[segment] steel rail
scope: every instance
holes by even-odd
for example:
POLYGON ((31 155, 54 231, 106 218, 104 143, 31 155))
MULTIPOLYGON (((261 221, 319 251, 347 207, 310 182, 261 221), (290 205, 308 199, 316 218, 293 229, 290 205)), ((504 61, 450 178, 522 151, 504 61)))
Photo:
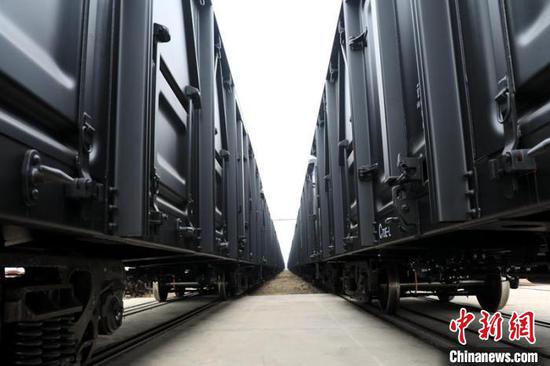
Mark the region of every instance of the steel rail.
POLYGON ((223 301, 216 299, 206 304, 198 307, 175 318, 173 318, 146 330, 138 333, 131 337, 122 341, 118 342, 94 352, 89 363, 91 365, 101 365, 128 352, 133 349, 155 338, 155 337, 183 324, 187 321, 212 308, 223 301))
POLYGON ((153 301, 141 304, 134 305, 130 307, 124 309, 123 317, 125 317, 137 314, 146 311, 160 307, 174 302, 183 301, 186 299, 191 298, 198 295, 198 293, 190 293, 181 297, 170 299, 164 302, 153 301))

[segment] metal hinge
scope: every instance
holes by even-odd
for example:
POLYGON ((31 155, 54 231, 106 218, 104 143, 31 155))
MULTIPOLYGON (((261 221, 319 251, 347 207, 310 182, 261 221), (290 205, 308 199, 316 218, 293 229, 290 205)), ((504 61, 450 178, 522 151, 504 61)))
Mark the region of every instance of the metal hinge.
POLYGON ((222 149, 220 151, 220 156, 221 156, 223 160, 228 161, 231 155, 231 154, 228 150, 222 149))
POLYGON ((338 67, 333 67, 332 62, 329 66, 328 75, 327 74, 327 79, 330 83, 334 83, 337 80, 338 76, 338 67))
POLYGON ((476 194, 474 180, 475 176, 473 171, 469 169, 464 176, 467 182, 467 189, 465 193, 468 200, 470 209, 469 208, 468 213, 471 218, 479 218, 481 211, 477 206, 476 194))
POLYGON ((497 106, 497 119, 499 123, 506 123, 510 118, 512 114, 512 95, 510 91, 509 82, 508 78, 505 77, 498 82, 502 86, 497 94, 494 99, 497 106))
POLYGON ((39 187, 45 184, 59 184, 65 186, 65 194, 68 198, 77 199, 88 199, 103 200, 103 184, 95 182, 91 178, 79 177, 73 177, 60 169, 42 164, 42 160, 40 154, 37 150, 31 149, 25 152, 22 166, 23 190, 24 200, 27 206, 35 205, 38 201, 40 192, 39 187))
POLYGON ((343 22, 339 22, 338 25, 338 30, 340 45, 344 47, 345 47, 346 39, 345 24, 344 26, 343 22))
POLYGON ((225 88, 228 92, 232 92, 234 87, 234 83, 231 77, 228 78, 223 81, 224 90, 225 88))
POLYGON ((247 238, 246 236, 240 236, 238 239, 238 244, 239 250, 244 250, 246 248, 247 238))
POLYGON ((507 174, 529 173, 536 170, 536 162, 532 155, 529 155, 529 149, 516 149, 505 153, 494 159, 489 160, 490 178, 493 179, 498 179, 507 174))
POLYGON ((402 232, 413 233, 418 230, 418 223, 419 219, 417 198, 424 189, 422 185, 423 179, 423 161, 421 157, 408 157, 398 154, 398 166, 401 173, 398 177, 389 177, 386 182, 392 187, 392 199, 394 211, 397 216, 385 218, 384 224, 389 225, 396 224, 402 232))
POLYGON ((175 229, 177 238, 179 239, 196 240, 200 234, 200 229, 195 228, 191 225, 186 225, 183 219, 179 218, 178 218, 174 221, 176 221, 176 227, 175 229))
POLYGON ((347 153, 350 146, 350 144, 349 140, 345 139, 338 142, 338 157, 339 165, 341 166, 346 165, 347 153))
POLYGON ((379 167, 378 163, 374 163, 370 165, 365 165, 358 167, 358 177, 360 181, 372 181, 377 172, 379 167))
POLYGON ((109 233, 114 234, 118 228, 118 224, 116 220, 118 212, 118 207, 116 203, 116 197, 118 193, 118 189, 114 187, 109 187, 108 190, 107 201, 108 199, 108 229, 109 233))
POLYGON ((161 211, 155 209, 149 211, 149 223, 154 226, 159 226, 166 222, 168 218, 167 214, 166 214, 161 211))
POLYGON ((171 39, 170 33, 168 28, 167 27, 163 25, 158 23, 154 23, 154 27, 153 34, 154 40, 158 43, 166 43, 170 41, 171 39))
POLYGON ((225 254, 229 252, 229 242, 225 241, 218 243, 218 248, 220 252, 225 254))
POLYGON ((408 157, 398 154, 398 160, 397 164, 401 174, 398 176, 387 177, 386 183, 391 186, 399 185, 408 182, 421 182, 423 179, 423 162, 421 157, 408 157))
POLYGON ((344 249, 348 250, 348 249, 352 248, 354 243, 359 239, 359 237, 355 235, 349 235, 343 238, 343 243, 344 249))
POLYGON ((349 43, 350 49, 354 51, 358 51, 363 49, 367 47, 368 43, 367 38, 368 34, 368 30, 366 27, 365 30, 361 33, 349 39, 349 43))
POLYGON ((246 247, 247 240, 245 236, 241 236, 238 240, 238 253, 239 257, 243 257, 246 247))
POLYGON ((201 99, 201 95, 200 90, 190 85, 186 85, 183 89, 183 93, 185 97, 189 99, 193 104, 193 108, 198 110, 202 108, 201 99))
POLYGON ((148 214, 149 223, 154 226, 159 226, 166 222, 168 218, 167 214, 160 211, 156 205, 156 198, 159 194, 160 190, 160 178, 155 169, 154 168, 151 178, 150 196, 151 208, 148 214))
POLYGON ((386 217, 385 224, 389 225, 394 222, 398 224, 399 227, 403 232, 412 233, 416 231, 419 217, 418 212, 418 204, 415 195, 414 187, 410 184, 404 184, 402 185, 392 187, 392 200, 395 211, 397 213, 397 217, 386 217))
POLYGON ((310 259, 320 258, 321 256, 321 252, 316 250, 314 250, 310 256, 310 259))
POLYGON ((96 130, 91 124, 92 117, 87 113, 83 113, 82 119, 81 134, 81 139, 85 152, 90 153, 93 146, 93 142, 96 130))

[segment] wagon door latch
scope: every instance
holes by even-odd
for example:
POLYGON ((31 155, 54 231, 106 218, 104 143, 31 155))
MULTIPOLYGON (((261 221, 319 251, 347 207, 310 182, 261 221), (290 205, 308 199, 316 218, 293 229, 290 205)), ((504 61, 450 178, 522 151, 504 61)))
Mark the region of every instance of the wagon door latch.
POLYGON ((56 184, 65 186, 65 194, 68 198, 79 199, 99 199, 102 197, 103 185, 94 181, 90 178, 86 177, 74 177, 60 169, 43 164, 40 153, 37 150, 31 149, 25 152, 22 167, 23 195, 26 206, 33 206, 38 202, 41 186, 48 184, 56 184))
POLYGON ((536 162, 534 158, 537 153, 528 149, 517 149, 520 137, 520 130, 518 125, 515 101, 514 84, 512 78, 505 77, 499 81, 500 90, 494 99, 497 107, 497 121, 502 124, 504 129, 505 145, 501 155, 489 161, 490 178, 494 180, 499 179, 506 175, 521 174, 526 174, 536 170, 536 162))
POLYGON ((418 208, 417 197, 422 193, 423 189, 422 183, 424 174, 423 161, 421 157, 409 157, 398 154, 398 166, 402 174, 398 177, 391 177, 386 181, 392 188, 392 199, 396 217, 387 217, 384 223, 388 225, 396 223, 403 232, 414 233, 417 229, 418 217, 418 208))
POLYGON ((357 35, 350 38, 349 41, 349 45, 352 51, 358 51, 362 50, 368 46, 368 29, 365 29, 364 31, 357 35))
POLYGON ((489 160, 490 177, 494 180, 502 177, 507 174, 524 174, 532 172, 536 170, 536 162, 534 158, 535 154, 528 149, 515 149, 506 152, 494 159, 489 160))

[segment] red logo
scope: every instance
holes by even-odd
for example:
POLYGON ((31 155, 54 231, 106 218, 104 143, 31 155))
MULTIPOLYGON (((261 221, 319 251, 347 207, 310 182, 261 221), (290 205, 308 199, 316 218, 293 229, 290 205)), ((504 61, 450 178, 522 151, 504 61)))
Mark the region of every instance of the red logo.
POLYGON ((488 340, 490 336, 494 338, 494 341, 500 341, 502 338, 502 325, 503 319, 501 314, 499 311, 491 316, 487 311, 483 310, 481 312, 482 318, 478 321, 482 324, 482 328, 478 332, 480 340, 488 340))
POLYGON ((514 311, 511 316, 509 322, 509 339, 515 341, 524 338, 531 344, 534 344, 536 341, 534 320, 534 313, 531 311, 527 311, 518 315, 518 313, 514 311))
POLYGON ((467 344, 465 335, 465 331, 471 322, 473 322, 475 318, 474 314, 467 312, 466 308, 460 308, 460 315, 458 319, 452 319, 449 325, 449 329, 454 333, 458 332, 458 339, 460 344, 465 345, 467 344))
MULTIPOLYGON (((510 341, 518 341, 525 338, 531 344, 536 343, 535 328, 535 317, 533 311, 527 311, 520 314, 514 311, 508 321, 508 337, 510 341)), ((482 327, 478 331, 479 340, 487 341, 491 336, 496 343, 503 338, 503 317, 501 313, 497 312, 491 315, 488 311, 481 310, 481 319, 478 320, 482 327)), ((458 340, 461 345, 466 345, 467 343, 465 331, 468 327, 475 319, 474 313, 469 312, 464 308, 460 309, 459 317, 450 321, 449 328, 452 333, 457 333, 458 340)))

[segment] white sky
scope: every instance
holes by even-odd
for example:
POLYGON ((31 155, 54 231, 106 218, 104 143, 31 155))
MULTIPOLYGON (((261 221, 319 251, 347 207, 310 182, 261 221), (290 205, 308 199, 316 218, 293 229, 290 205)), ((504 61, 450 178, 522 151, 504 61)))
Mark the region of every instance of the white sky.
POLYGON ((214 9, 234 79, 243 120, 250 135, 262 179, 264 191, 276 229, 285 261, 288 257, 304 179, 327 68, 341 0, 213 0, 214 9))

